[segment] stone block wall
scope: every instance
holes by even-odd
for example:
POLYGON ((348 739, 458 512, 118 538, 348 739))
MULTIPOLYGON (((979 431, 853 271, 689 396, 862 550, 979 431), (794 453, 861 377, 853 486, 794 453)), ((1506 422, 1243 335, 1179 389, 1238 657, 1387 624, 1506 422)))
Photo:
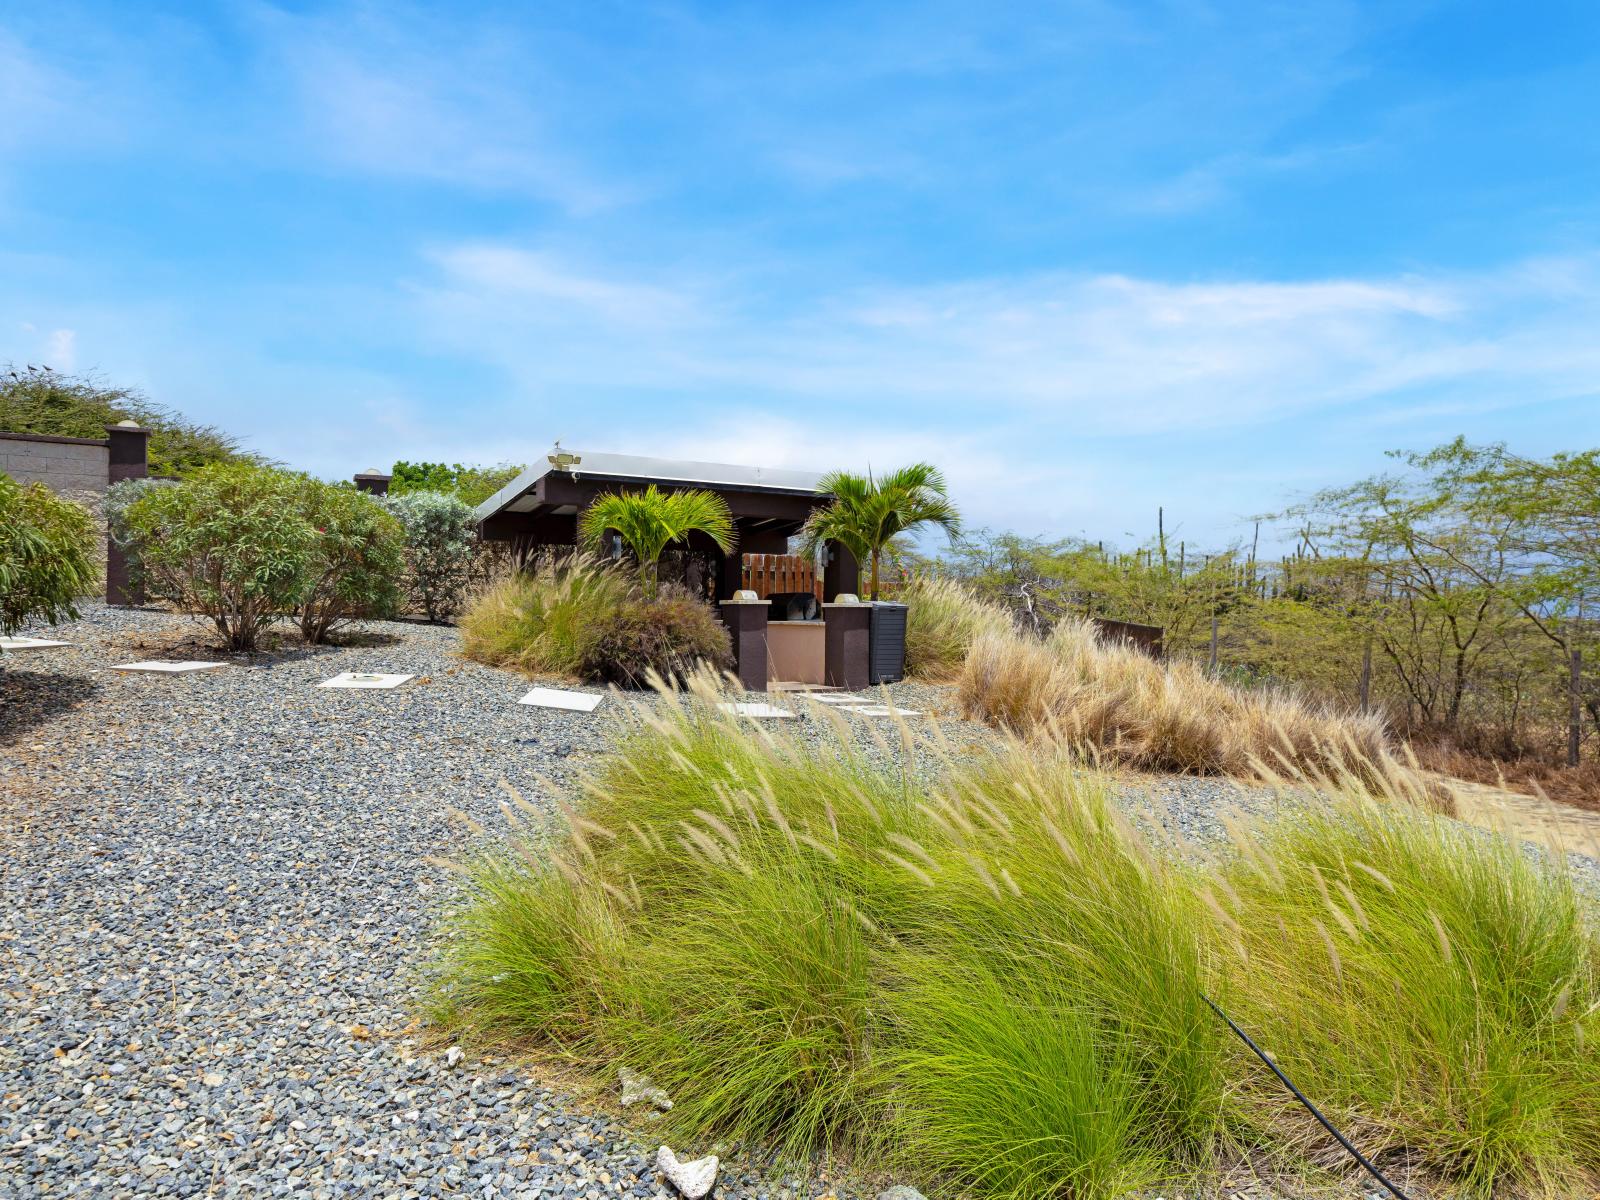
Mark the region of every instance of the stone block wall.
POLYGON ((59 494, 81 503, 92 502, 91 507, 97 511, 109 485, 109 447, 105 440, 73 439, 0 432, 0 469, 24 486, 38 481, 59 494))
MULTIPOLYGON (((125 479, 147 477, 147 432, 128 421, 108 428, 106 439, 83 439, 0 431, 0 469, 24 486, 40 482, 62 497, 84 505, 104 527, 104 497, 111 484, 125 479)), ((130 578, 123 551, 108 541, 104 566, 107 600, 113 603, 130 604, 143 602, 142 590, 130 578)))

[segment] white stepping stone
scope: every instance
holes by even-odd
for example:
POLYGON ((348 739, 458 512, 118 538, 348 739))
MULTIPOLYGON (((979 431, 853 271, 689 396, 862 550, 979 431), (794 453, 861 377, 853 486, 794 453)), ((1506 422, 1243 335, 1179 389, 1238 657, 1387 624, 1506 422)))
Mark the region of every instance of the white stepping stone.
POLYGON ((414 678, 414 674, 399 674, 344 672, 316 685, 321 688, 352 689, 389 689, 396 688, 414 678))
POLYGON ((903 709, 891 706, 875 705, 859 706, 843 710, 865 716, 878 717, 889 717, 893 716, 912 717, 924 715, 920 710, 903 709))
POLYGON ((814 702, 835 706, 844 707, 856 705, 870 705, 876 703, 869 698, 856 695, 835 693, 800 693, 804 698, 814 702))
POLYGON ((0 637, 0 651, 7 652, 65 647, 74 644, 66 641, 26 637, 0 637))
POLYGON ((732 703, 719 703, 717 708, 724 713, 756 719, 794 719, 799 715, 790 710, 768 704, 756 702, 736 702, 732 703))
POLYGON ((192 660, 174 661, 162 661, 157 660, 113 665, 112 670, 131 672, 143 672, 165 674, 179 674, 205 671, 225 667, 226 663, 192 660))
POLYGON ((582 712, 593 712, 604 699, 603 695, 566 690, 536 687, 519 699, 517 703, 567 711, 582 712))

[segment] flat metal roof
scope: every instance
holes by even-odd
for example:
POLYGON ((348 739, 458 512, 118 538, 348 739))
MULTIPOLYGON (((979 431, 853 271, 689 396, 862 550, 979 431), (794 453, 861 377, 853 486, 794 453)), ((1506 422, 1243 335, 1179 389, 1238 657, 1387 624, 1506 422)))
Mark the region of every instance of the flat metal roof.
MULTIPOLYGON (((573 451, 582 460, 570 470, 558 472, 580 479, 611 479, 696 485, 702 487, 809 495, 816 495, 820 472, 681 460, 601 452, 573 451)), ((547 462, 527 469, 476 508, 475 517, 480 522, 508 507, 528 492, 544 477, 558 470, 547 462)))

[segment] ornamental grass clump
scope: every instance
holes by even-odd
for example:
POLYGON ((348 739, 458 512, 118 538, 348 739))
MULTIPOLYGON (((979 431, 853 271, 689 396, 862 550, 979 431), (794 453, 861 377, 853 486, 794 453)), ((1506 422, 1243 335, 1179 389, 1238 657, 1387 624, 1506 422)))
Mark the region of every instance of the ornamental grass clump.
MULTIPOLYGON (((1336 712, 1289 693, 1238 689, 1209 676, 1200 667, 1184 661, 1161 662, 1127 645, 1102 642, 1090 621, 1065 620, 1044 640, 1013 632, 985 632, 974 640, 958 682, 958 696, 965 714, 1023 735, 1073 744, 1110 763, 1148 770, 1261 778, 1283 773, 1316 776, 1354 772, 1367 786, 1383 789, 1410 775, 1390 752, 1382 722, 1376 716, 1336 712)), ((1434 803, 1448 804, 1448 797, 1435 792, 1434 803)))
MULTIPOLYGON (((1235 1017, 1252 1029, 1292 1078, 1374 1158, 1410 1164, 1470 1196, 1592 1194, 1600 1180, 1600 947, 1586 906, 1562 866, 1529 856, 1511 842, 1404 805, 1382 804, 1346 789, 1343 803, 1303 807, 1253 834, 1237 837, 1242 854, 1215 878, 1211 895, 1235 986, 1235 1017)), ((1250 1090, 1250 1102, 1277 1127, 1331 1159, 1327 1138, 1284 1097, 1270 1087, 1250 1090)))
POLYGON ((900 748, 832 711, 820 742, 775 735, 718 713, 706 680, 643 709, 555 832, 519 823, 507 848, 467 863, 468 893, 447 919, 435 994, 438 1020, 486 1039, 541 1047, 610 1075, 622 1064, 651 1075, 675 1100, 664 1126, 675 1139, 735 1141, 797 1161, 835 1150, 938 1190, 975 1196, 1094 1199, 1199 1180, 1244 1156, 1293 1173, 1349 1168, 1343 1153, 1209 1010, 1207 995, 1236 1017, 1371 1156, 1446 1195, 1575 1196, 1600 1184, 1600 953, 1593 912, 1564 875, 1497 838, 1430 813, 1421 785, 1373 795, 1355 766, 1291 779, 1278 817, 1233 832, 1238 854, 1220 863, 1141 835, 1059 740, 961 758, 902 726, 900 748))
POLYGON ((1015 623, 1004 610, 977 597, 963 585, 953 580, 915 575, 896 598, 907 604, 906 654, 905 669, 910 676, 926 682, 948 682, 959 677, 972 644, 984 633, 1011 633, 1015 623))
POLYGON ((675 1098, 668 1125, 681 1137, 722 1137, 774 1147, 792 1161, 830 1149, 849 1149, 928 1179, 939 1175, 1023 1196, 1112 1196, 1124 1186, 1188 1173, 1209 1154, 1226 1119, 1223 1035, 1197 1009, 1206 926, 1201 905, 1112 811, 1099 782, 1012 759, 918 779, 875 769, 838 719, 823 757, 810 745, 752 733, 711 710, 702 694, 645 721, 601 769, 555 844, 533 845, 524 833, 511 851, 472 864, 472 899, 451 918, 439 979, 440 1018, 499 1038, 528 1039, 598 1066, 645 1070, 675 1098), (1001 1081, 1010 1077, 1035 1103, 997 1105, 1001 1081), (982 1011, 993 1023, 955 1020, 982 1011))
POLYGON ((526 569, 499 578, 470 599, 460 619, 464 655, 478 662, 515 669, 530 675, 579 676, 591 645, 596 624, 623 606, 633 594, 633 582, 612 563, 587 553, 543 557, 526 569))

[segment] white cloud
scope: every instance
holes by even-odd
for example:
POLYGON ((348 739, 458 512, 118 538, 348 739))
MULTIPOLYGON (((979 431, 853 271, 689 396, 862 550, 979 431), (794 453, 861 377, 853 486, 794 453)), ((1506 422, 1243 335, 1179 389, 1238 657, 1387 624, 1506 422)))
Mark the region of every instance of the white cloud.
POLYGON ((262 67, 269 94, 288 93, 290 112, 299 117, 298 142, 326 165, 356 173, 431 180, 468 191, 503 190, 539 196, 575 213, 590 213, 619 202, 624 191, 599 180, 562 150, 553 132, 554 102, 540 103, 539 62, 507 29, 410 12, 404 21, 380 10, 360 9, 307 17, 262 7, 255 14, 262 47, 262 67))
POLYGON ((485 301, 514 318, 527 319, 577 311, 619 326, 656 326, 679 324, 694 317, 694 301, 686 292, 650 284, 614 280, 595 273, 579 273, 548 255, 490 243, 469 243, 440 250, 429 256, 453 283, 453 290, 467 302, 485 301))
POLYGON ((881 288, 786 302, 777 314, 733 284, 629 278, 514 247, 479 243, 434 254, 439 276, 419 288, 419 318, 430 339, 458 353, 501 365, 525 388, 541 393, 644 385, 682 399, 744 392, 783 397, 820 415, 869 401, 887 424, 1042 426, 1094 435, 1220 429, 1383 400, 1402 404, 1433 389, 1498 390, 1523 403, 1600 389, 1600 348, 1588 333, 1600 315, 1600 259, 1521 263, 1489 274, 1296 281, 1173 282, 1108 275, 1037 274, 923 287, 881 288))
POLYGON ((57 329, 50 334, 46 341, 44 353, 49 366, 60 372, 71 372, 76 369, 76 332, 71 329, 57 329))

